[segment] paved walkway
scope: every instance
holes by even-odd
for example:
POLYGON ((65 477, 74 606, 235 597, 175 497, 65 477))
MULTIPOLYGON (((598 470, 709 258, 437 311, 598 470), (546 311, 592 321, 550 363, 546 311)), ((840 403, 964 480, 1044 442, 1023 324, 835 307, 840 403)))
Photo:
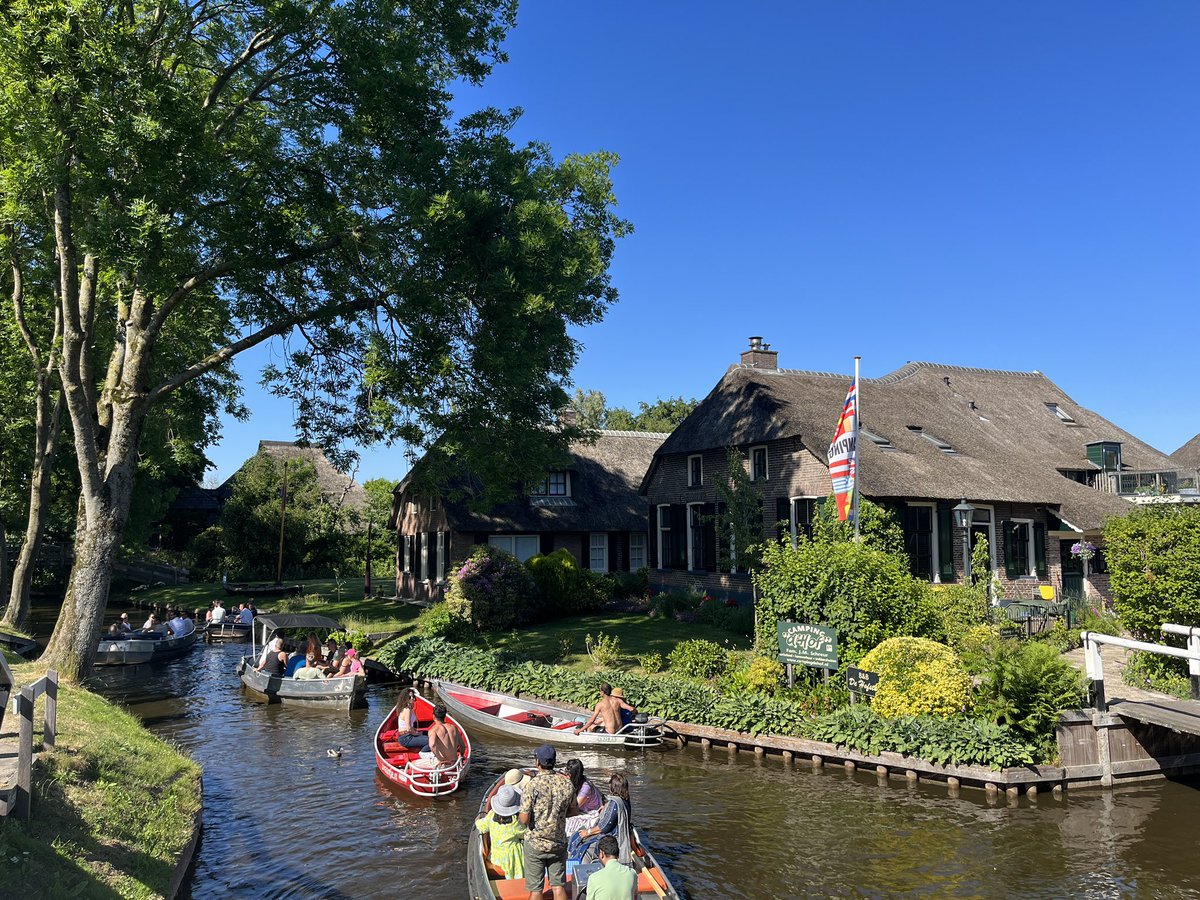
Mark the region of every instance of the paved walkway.
MULTIPOLYGON (((1106 696, 1110 699, 1120 698, 1134 701, 1175 700, 1170 695, 1129 684, 1125 681, 1123 673, 1131 651, 1125 648, 1108 645, 1102 645, 1101 656, 1103 664, 1106 696)), ((1079 669, 1086 671, 1083 647, 1064 653, 1065 658, 1079 669)))

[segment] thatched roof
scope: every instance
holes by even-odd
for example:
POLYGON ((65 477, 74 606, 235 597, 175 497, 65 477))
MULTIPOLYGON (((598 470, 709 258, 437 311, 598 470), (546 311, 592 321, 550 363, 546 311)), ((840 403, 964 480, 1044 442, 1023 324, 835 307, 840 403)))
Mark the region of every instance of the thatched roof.
MULTIPOLYGON (((360 510, 366 505, 366 491, 353 478, 338 471, 319 448, 298 446, 295 442, 259 440, 258 452, 279 460, 300 459, 313 465, 317 481, 326 500, 334 506, 360 510)), ((234 473, 221 487, 229 486, 238 473, 234 473)))
MULTIPOLYGON (((522 495, 483 512, 473 509, 468 501, 448 499, 444 502, 451 527, 463 531, 545 532, 596 531, 644 531, 646 527, 646 507, 638 493, 639 487, 654 454, 665 438, 665 434, 601 430, 593 443, 575 442, 569 449, 570 461, 566 468, 570 472, 571 494, 569 498, 534 498, 522 495)), ((407 484, 403 481, 396 491, 402 492, 407 484)))
MULTIPOLYGON (((860 380, 860 412, 862 428, 890 442, 890 450, 863 436, 860 455, 862 492, 867 496, 1035 503, 1060 507, 1062 518, 1081 529, 1098 528, 1105 518, 1128 511, 1129 503, 1063 477, 1058 470, 1095 470, 1086 457, 1086 443, 1119 440, 1125 467, 1135 469, 1174 468, 1171 459, 1094 412, 1080 406, 1040 372, 1013 372, 914 362, 881 378, 860 380), (1064 421, 1046 404, 1054 404, 1073 421, 1064 421), (929 437, 949 445, 953 452, 943 452, 929 437)), ((842 374, 733 366, 698 407, 663 443, 658 456, 733 445, 740 446, 783 438, 797 437, 822 463, 852 377, 842 374)))
POLYGON ((1200 470, 1200 433, 1187 442, 1173 453, 1170 458, 1178 468, 1190 470, 1200 470))

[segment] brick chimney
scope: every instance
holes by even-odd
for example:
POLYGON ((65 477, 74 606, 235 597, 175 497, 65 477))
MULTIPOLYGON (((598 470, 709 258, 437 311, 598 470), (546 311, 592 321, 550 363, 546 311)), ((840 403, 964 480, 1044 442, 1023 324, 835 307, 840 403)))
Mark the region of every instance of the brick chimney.
POLYGON ((751 336, 749 349, 742 352, 740 359, 741 365, 761 369, 778 369, 778 352, 771 350, 769 344, 764 343, 761 336, 751 336))

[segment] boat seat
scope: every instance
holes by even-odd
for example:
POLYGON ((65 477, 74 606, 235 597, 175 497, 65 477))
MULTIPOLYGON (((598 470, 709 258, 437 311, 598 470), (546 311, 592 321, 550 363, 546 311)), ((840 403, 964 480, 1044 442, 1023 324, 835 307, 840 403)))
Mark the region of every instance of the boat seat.
POLYGON ((568 720, 553 726, 553 730, 564 730, 571 729, 583 723, 572 720, 568 720))
POLYGON ((454 694, 450 694, 456 700, 467 706, 488 714, 496 714, 499 710, 500 704, 487 698, 478 698, 454 694))
POLYGON ((410 752, 404 752, 388 753, 386 756, 388 762, 397 767, 402 767, 411 761, 419 759, 419 752, 414 751, 410 752))
MULTIPOLYGON (((503 900, 527 900, 530 894, 526 891, 524 878, 519 879, 504 879, 492 881, 490 883, 494 896, 503 900)), ((547 900, 552 900, 553 894, 549 887, 544 887, 543 896, 547 900)), ((572 878, 569 874, 567 878, 568 885, 572 882, 572 878)), ((568 897, 571 891, 568 887, 568 897)))
POLYGON ((382 732, 379 737, 383 743, 394 742, 398 736, 398 729, 394 729, 382 732))
POLYGON ((503 717, 504 719, 518 723, 544 727, 548 727, 550 723, 549 718, 543 714, 530 711, 520 711, 503 717))

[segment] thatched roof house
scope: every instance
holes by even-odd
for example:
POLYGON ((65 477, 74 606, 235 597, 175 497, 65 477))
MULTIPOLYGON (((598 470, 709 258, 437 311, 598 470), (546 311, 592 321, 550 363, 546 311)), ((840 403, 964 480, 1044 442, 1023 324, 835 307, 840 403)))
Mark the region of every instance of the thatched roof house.
MULTIPOLYGON (((316 478, 326 500, 335 507, 360 510, 366 505, 366 493, 362 486, 351 477, 337 470, 318 447, 301 446, 294 442, 259 440, 257 454, 264 454, 276 460, 301 460, 314 466, 316 478)), ((224 490, 227 497, 228 490, 239 473, 234 473, 218 490, 224 490)))
POLYGON ((1172 453, 1170 458, 1178 468, 1189 470, 1200 470, 1200 433, 1172 453))
POLYGON ((573 443, 564 468, 548 473, 546 481, 501 504, 482 510, 472 505, 469 475, 454 485, 446 497, 428 498, 415 494, 411 471, 394 492, 392 523, 399 535, 398 584, 403 595, 426 599, 440 595, 448 563, 468 556, 474 544, 489 543, 505 548, 523 559, 565 547, 584 565, 598 571, 630 571, 646 565, 647 512, 638 491, 647 467, 666 435, 640 432, 598 431, 594 441, 573 443))

